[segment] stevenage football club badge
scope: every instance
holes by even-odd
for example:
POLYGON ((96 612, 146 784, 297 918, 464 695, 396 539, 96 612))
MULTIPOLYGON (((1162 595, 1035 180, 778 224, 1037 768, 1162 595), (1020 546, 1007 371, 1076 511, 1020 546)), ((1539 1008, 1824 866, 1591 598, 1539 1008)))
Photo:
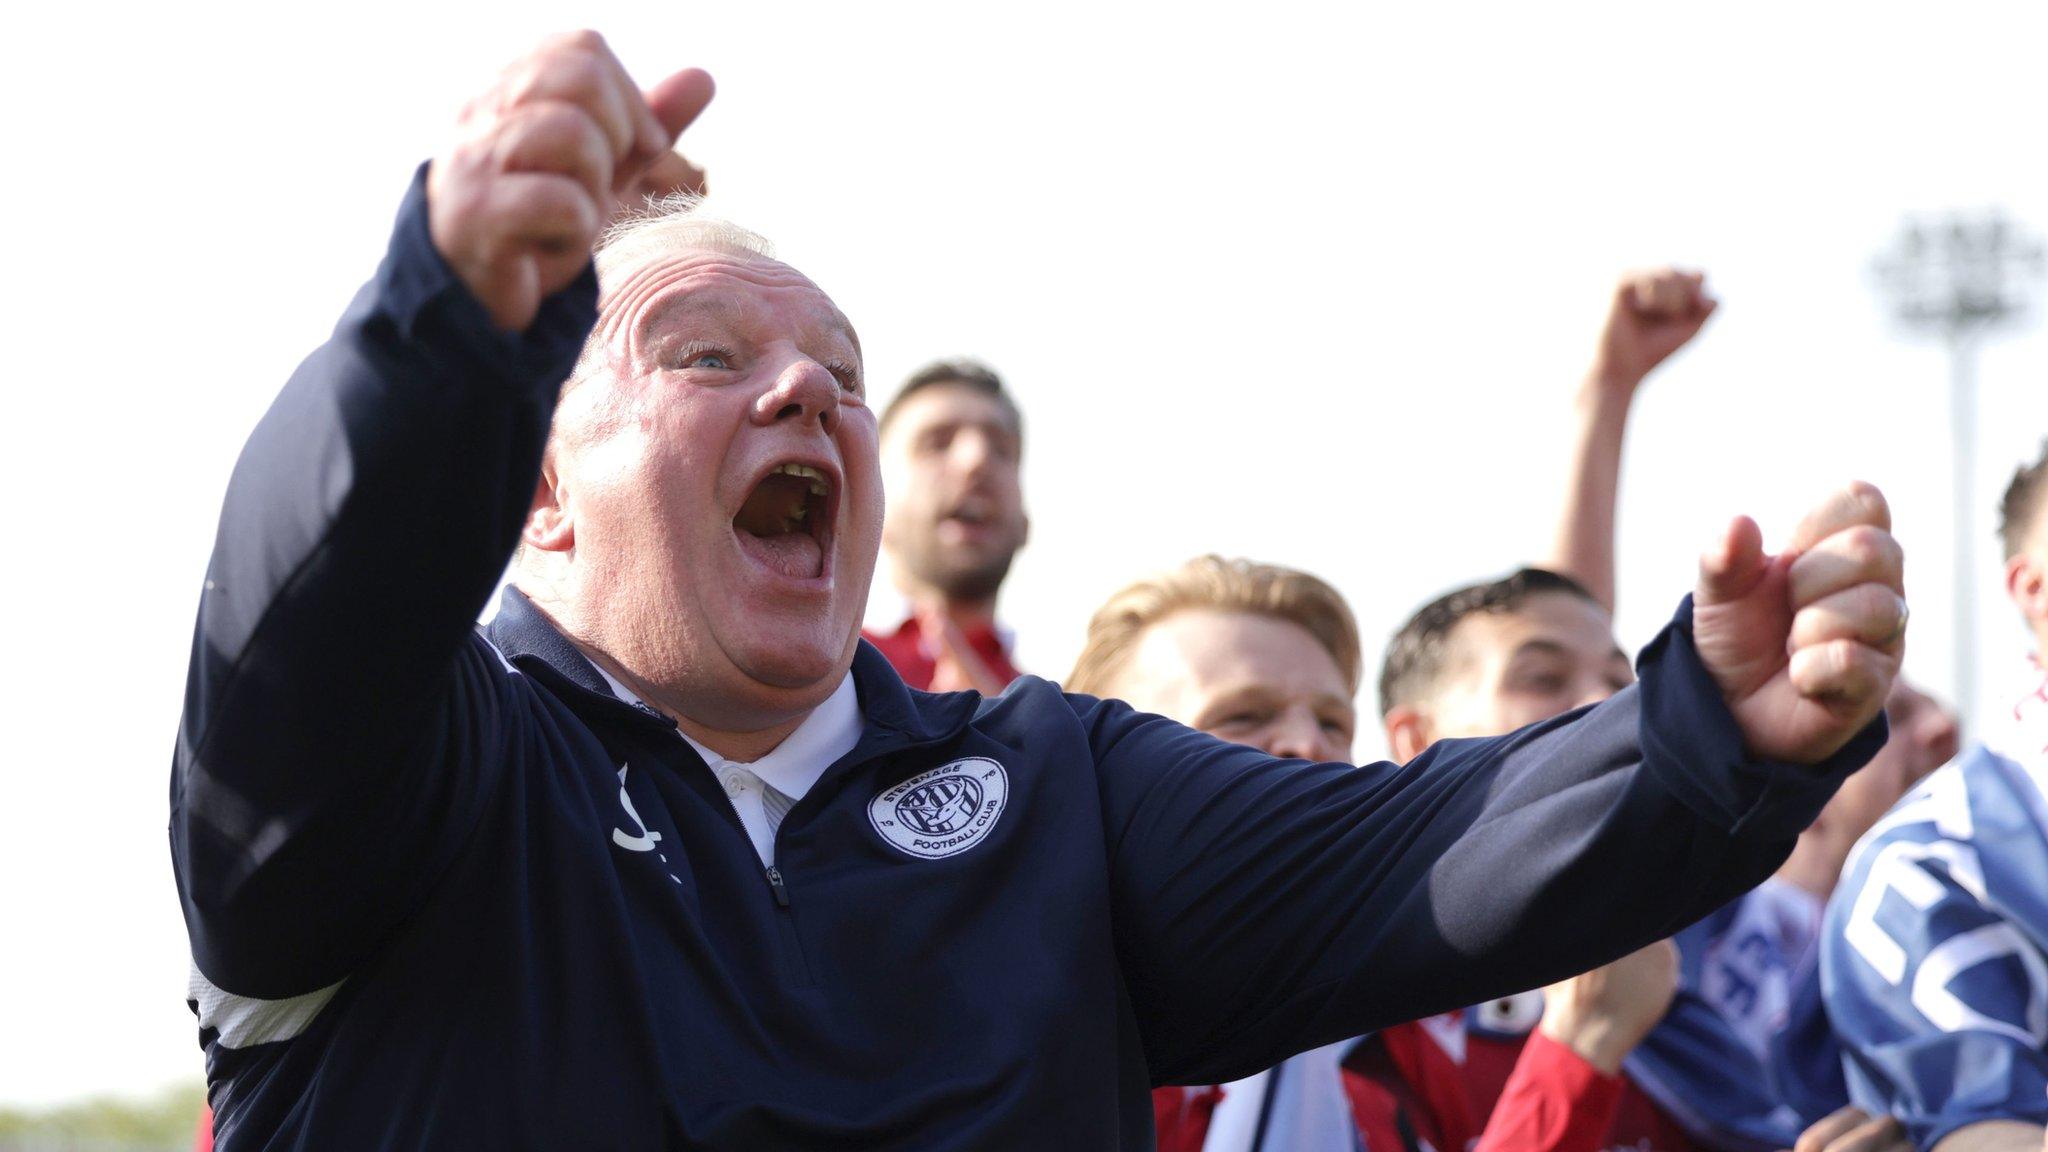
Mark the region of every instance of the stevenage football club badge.
POLYGON ((994 826, 1007 804, 1007 773, 1000 763, 980 756, 954 761, 911 777, 879 793, 868 806, 871 822, 886 841, 907 854, 929 860, 959 854, 978 844, 994 826))

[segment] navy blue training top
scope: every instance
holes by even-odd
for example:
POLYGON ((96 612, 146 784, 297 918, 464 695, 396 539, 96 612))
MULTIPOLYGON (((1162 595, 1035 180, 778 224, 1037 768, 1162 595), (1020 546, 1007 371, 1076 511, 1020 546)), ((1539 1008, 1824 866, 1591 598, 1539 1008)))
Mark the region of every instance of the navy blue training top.
POLYGON ((1769 875, 1845 774, 1883 742, 1882 721, 1820 768, 1754 763, 1691 644, 1687 609, 1641 655, 1641 683, 1605 704, 1496 739, 1440 743, 1404 767, 1285 762, 1029 677, 999 698, 915 693, 865 644, 852 666, 865 732, 784 819, 766 872, 716 780, 669 723, 614 698, 588 663, 516 592, 489 628, 474 629, 527 511, 556 394, 595 318, 595 273, 551 299, 523 336, 502 336, 432 248, 417 180, 379 271, 250 437, 229 488, 200 609, 171 789, 171 845, 194 957, 193 992, 221 1149, 1150 1149, 1152 1084, 1229 1081, 1314 1045, 1563 978, 1671 933, 1769 875))

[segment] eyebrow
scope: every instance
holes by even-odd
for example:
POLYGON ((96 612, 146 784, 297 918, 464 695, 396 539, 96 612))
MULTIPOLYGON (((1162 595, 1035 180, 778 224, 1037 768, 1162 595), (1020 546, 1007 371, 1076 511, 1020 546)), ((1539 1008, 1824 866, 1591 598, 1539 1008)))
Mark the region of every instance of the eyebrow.
MULTIPOLYGON (((1273 704, 1281 700, 1281 694, 1262 683, 1255 682, 1235 688, 1218 697, 1202 710, 1204 716, 1226 707, 1273 704)), ((1353 701, 1328 693, 1317 693, 1310 701, 1315 706, 1329 706, 1356 711, 1353 701)))
POLYGON ((1020 432, 1000 414, 991 414, 987 416, 964 416, 956 418, 949 417, 936 420, 917 429, 919 436, 942 430, 955 431, 966 429, 975 429, 997 433, 1010 440, 1021 440, 1020 432))
MULTIPOLYGON (((702 291, 691 291, 672 295, 643 312, 634 325, 632 336, 636 344, 646 344, 661 338, 656 326, 693 313, 705 315, 736 329, 749 329, 756 317, 755 310, 727 297, 702 291)), ((797 341, 802 344, 807 338, 820 335, 835 340, 843 340, 856 359, 862 358, 860 342, 851 325, 835 307, 831 313, 807 322, 797 341)))
POLYGON ((1526 641, 1519 645, 1510 656, 1511 661, 1531 652, 1560 657, 1569 657, 1571 653, 1569 647, 1558 641, 1539 638, 1526 641))

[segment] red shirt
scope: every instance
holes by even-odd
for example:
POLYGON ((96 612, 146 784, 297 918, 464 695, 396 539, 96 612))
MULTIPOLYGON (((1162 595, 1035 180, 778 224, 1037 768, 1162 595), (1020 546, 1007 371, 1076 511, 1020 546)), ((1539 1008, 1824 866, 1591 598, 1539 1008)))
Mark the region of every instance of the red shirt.
POLYGON ((1189 1087, 1172 1086, 1155 1089, 1152 1094, 1158 1152, 1201 1152, 1211 1117, 1225 1090, 1220 1085, 1189 1087))
MULTIPOLYGON (((1571 1050, 1538 1032, 1497 1038, 1463 1032, 1462 1024, 1437 1030, 1464 1036, 1463 1051, 1451 1051, 1421 1022, 1393 1026, 1362 1042, 1344 1061, 1344 1086, 1365 1152, 1587 1152, 1704 1152, 1623 1077, 1604 1075, 1571 1050)), ((1167 1088, 1154 1091, 1159 1152, 1200 1152, 1221 1088, 1167 1088)))
MULTIPOLYGON (((913 617, 905 620, 893 633, 882 634, 863 630, 863 637, 876 646, 909 686, 921 690, 930 688, 937 664, 923 637, 918 619, 913 617)), ((1004 639, 991 624, 982 624, 964 630, 969 645, 995 675, 1006 683, 1013 681, 1021 674, 1011 662, 1004 639)))
POLYGON ((1647 1152, 1704 1152, 1624 1076, 1606 1076, 1565 1046, 1534 1030, 1522 1036, 1495 1039, 1468 1035, 1465 1067, 1469 1094, 1488 1120, 1473 1152, 1601 1152, 1608 1149, 1647 1152), (1512 1070, 1502 1085, 1495 1069, 1512 1060, 1512 1070))

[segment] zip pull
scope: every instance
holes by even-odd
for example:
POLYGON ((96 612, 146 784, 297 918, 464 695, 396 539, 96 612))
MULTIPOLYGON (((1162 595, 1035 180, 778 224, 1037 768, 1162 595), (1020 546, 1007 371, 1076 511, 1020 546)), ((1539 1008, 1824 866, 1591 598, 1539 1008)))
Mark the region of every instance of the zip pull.
POLYGON ((783 877, 778 868, 772 865, 766 868, 765 874, 776 903, 781 908, 790 908, 790 901, 783 877))

